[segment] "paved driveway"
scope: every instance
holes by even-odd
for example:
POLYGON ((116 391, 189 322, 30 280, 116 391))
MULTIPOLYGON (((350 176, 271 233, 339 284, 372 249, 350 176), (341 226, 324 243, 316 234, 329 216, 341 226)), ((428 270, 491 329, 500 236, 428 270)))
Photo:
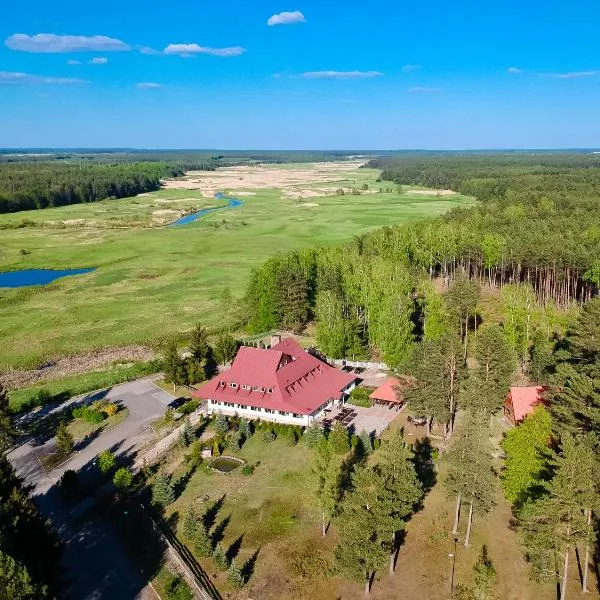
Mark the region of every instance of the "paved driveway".
POLYGON ((167 404, 175 398, 155 385, 152 378, 146 378, 112 387, 101 392, 79 396, 59 406, 50 408, 36 415, 27 415, 26 419, 41 418, 63 409, 68 406, 100 398, 120 403, 130 411, 126 420, 116 427, 99 435, 63 465, 48 473, 44 472, 37 457, 41 454, 51 453, 56 446, 53 438, 36 447, 35 442, 27 442, 11 451, 8 456, 18 473, 26 482, 34 487, 34 495, 44 494, 58 480, 66 469, 78 470, 95 458, 102 450, 113 449, 116 454, 130 454, 155 437, 150 427, 151 423, 165 412, 167 404))

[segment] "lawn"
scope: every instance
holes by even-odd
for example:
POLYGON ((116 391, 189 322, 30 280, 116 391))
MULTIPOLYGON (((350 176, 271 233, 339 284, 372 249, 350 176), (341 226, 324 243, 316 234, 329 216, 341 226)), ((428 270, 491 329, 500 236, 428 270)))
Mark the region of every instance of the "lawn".
POLYGON ((123 422, 129 414, 129 410, 127 408, 123 408, 115 414, 98 423, 92 423, 82 418, 75 418, 68 424, 67 428, 73 437, 75 442, 83 439, 87 436, 92 434, 99 430, 105 431, 114 428, 123 422))
MULTIPOLYGON (((190 329, 198 320, 210 326, 221 326, 225 318, 222 297, 224 289, 229 289, 234 299, 242 298, 250 270, 276 252, 320 244, 342 244, 357 234, 379 226, 419 219, 473 203, 472 199, 457 195, 445 197, 393 192, 307 198, 307 202, 286 198, 279 189, 253 189, 253 195, 239 195, 244 202, 241 207, 211 214, 196 222, 182 227, 150 227, 155 210, 174 210, 174 203, 189 209, 215 205, 217 201, 203 198, 199 190, 168 189, 139 197, 0 216, 0 227, 32 221, 38 225, 3 229, 0 244, 0 269, 98 267, 94 273, 64 279, 44 287, 0 290, 1 334, 0 367, 35 366, 53 356, 69 355, 100 347, 153 341, 178 330, 190 329)), ((331 175, 332 186, 361 187, 365 182, 372 190, 379 190, 376 170, 357 169, 331 175)))

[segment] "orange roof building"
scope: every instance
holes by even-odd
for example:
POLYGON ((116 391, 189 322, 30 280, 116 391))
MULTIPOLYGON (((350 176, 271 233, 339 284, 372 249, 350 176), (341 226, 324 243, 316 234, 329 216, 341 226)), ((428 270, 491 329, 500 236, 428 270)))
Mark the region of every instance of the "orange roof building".
POLYGON ((511 387, 504 404, 504 411, 505 417, 512 425, 516 425, 523 421, 525 417, 532 413, 539 404, 545 404, 543 396, 544 388, 541 386, 524 386, 522 387, 511 387))
POLYGON ((388 404, 392 403, 400 406, 404 404, 403 400, 398 399, 396 392, 396 388, 400 385, 400 381, 396 377, 390 376, 386 378, 386 379, 382 385, 381 385, 372 392, 369 397, 376 403, 381 403, 388 404))

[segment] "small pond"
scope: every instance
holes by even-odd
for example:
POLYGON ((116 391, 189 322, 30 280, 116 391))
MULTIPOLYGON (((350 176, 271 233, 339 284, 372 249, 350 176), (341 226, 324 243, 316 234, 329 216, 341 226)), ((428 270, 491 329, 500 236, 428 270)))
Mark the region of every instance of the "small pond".
POLYGON ((170 226, 175 226, 186 225, 196 220, 205 215, 216 211, 220 211, 241 206, 243 203, 241 200, 233 198, 227 198, 221 193, 215 194, 215 199, 220 200, 228 200, 228 205, 203 209, 194 213, 184 216, 170 224, 170 226))
POLYGON ((244 465, 244 460, 235 457, 225 456, 220 456, 211 460, 207 465, 214 470, 224 473, 228 473, 233 471, 239 468, 244 465))
POLYGON ((88 273, 97 270, 94 268, 83 268, 79 269, 54 270, 52 269, 27 269, 14 271, 0 272, 0 288, 13 288, 40 285, 46 285, 60 278, 88 273))

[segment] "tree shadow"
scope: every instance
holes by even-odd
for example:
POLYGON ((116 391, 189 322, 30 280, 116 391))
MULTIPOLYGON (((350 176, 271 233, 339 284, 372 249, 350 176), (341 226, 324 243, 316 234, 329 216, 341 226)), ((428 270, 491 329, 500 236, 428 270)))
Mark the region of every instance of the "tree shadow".
POLYGON ((244 582, 247 583, 250 579, 254 573, 255 567, 261 548, 259 547, 250 557, 243 566, 241 570, 244 582))
POLYGON ((192 463, 185 473, 173 484, 173 488, 176 499, 180 497, 184 491, 193 475, 195 474, 197 467, 196 463, 192 463))
POLYGON ((226 517, 216 526, 211 535, 211 537, 213 548, 217 546, 224 538, 225 531, 229 524, 231 520, 231 515, 226 517))
POLYGON ((241 534, 237 539, 233 541, 226 552, 227 562, 230 564, 233 559, 237 557, 241 548, 243 540, 244 534, 241 534))
POLYGON ((211 529, 215 522, 217 516, 223 505, 225 500, 226 494, 223 494, 223 496, 212 504, 203 515, 202 520, 204 525, 207 530, 211 529))
POLYGON ((179 511, 174 511, 166 520, 166 524, 167 522, 168 527, 174 531, 176 531, 180 519, 180 515, 179 511))
POLYGON ((83 439, 79 440, 75 446, 75 451, 80 451, 84 449, 89 445, 103 433, 103 429, 99 428, 84 437, 83 439))
POLYGON ((422 486, 425 495, 435 486, 437 479, 433 455, 434 449, 429 438, 425 437, 416 440, 413 446, 413 462, 417 476, 422 486))

